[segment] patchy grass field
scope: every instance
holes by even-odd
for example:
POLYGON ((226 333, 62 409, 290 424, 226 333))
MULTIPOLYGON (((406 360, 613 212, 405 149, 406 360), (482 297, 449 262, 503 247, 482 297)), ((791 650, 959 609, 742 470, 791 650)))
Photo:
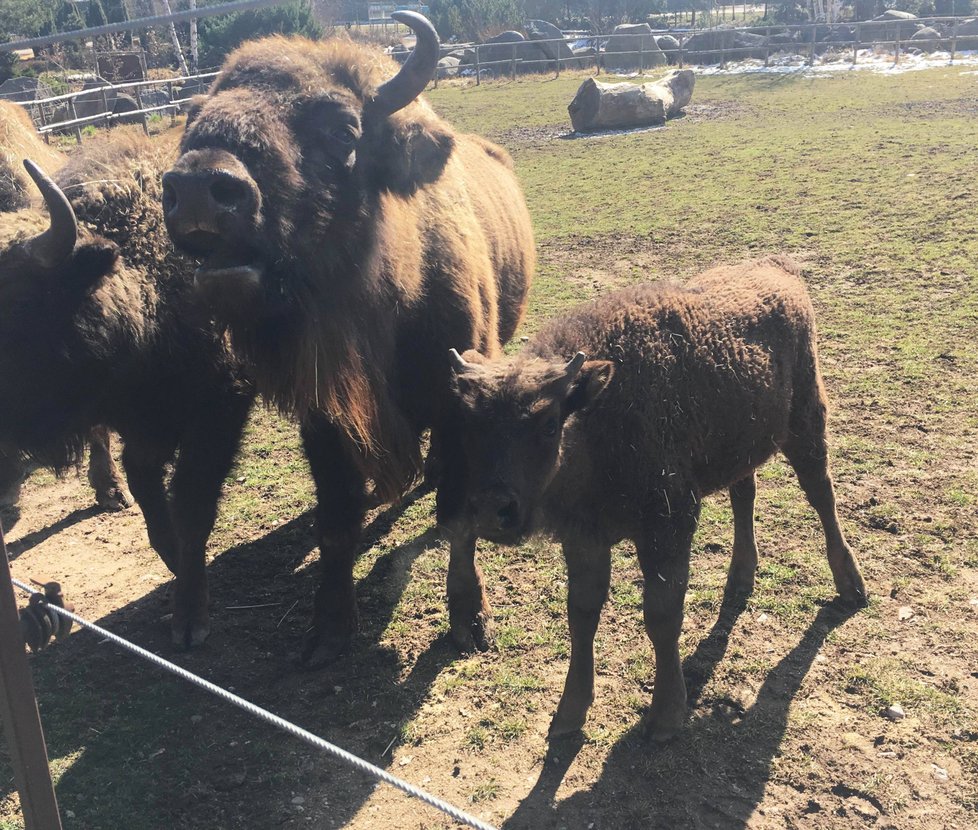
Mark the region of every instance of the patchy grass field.
MULTIPOLYGON (((628 545, 616 551, 612 596, 599 628, 597 697, 583 739, 546 746, 545 733, 568 663, 563 566, 558 548, 539 540, 515 549, 481 547, 498 634, 494 652, 459 658, 448 642, 444 589, 447 555, 432 527, 431 496, 376 515, 357 570, 363 625, 356 652, 323 673, 300 674, 290 661, 309 615, 315 577, 310 484, 291 426, 264 412, 255 417, 210 546, 214 633, 207 646, 176 661, 506 828, 962 828, 975 827, 978 798, 978 135, 978 76, 950 68, 889 77, 861 73, 829 78, 750 76, 700 79, 689 114, 661 130, 567 139, 566 107, 580 78, 441 88, 430 96, 437 109, 461 127, 489 135, 513 151, 536 224, 541 262, 524 333, 579 299, 654 276, 684 278, 713 263, 778 250, 801 259, 817 306, 824 366, 834 409, 831 432, 841 514, 874 596, 869 608, 850 617, 835 607, 819 529, 787 466, 775 461, 762 472, 757 512, 762 561, 756 593, 740 606, 721 602, 732 531, 726 498, 708 500, 697 537, 682 649, 694 703, 683 736, 663 747, 642 740, 641 717, 649 702, 654 661, 641 624, 641 578, 628 545), (893 703, 904 707, 906 718, 894 723, 882 714, 893 703)), ((32 661, 66 828, 444 828, 452 823, 95 640, 78 634, 32 661)), ((148 547, 139 515, 99 515, 80 480, 57 482, 42 473, 33 480, 11 533, 15 575, 60 579, 80 612, 167 656, 165 570, 148 547)), ((0 828, 19 827, 11 774, 4 768, 0 828)))

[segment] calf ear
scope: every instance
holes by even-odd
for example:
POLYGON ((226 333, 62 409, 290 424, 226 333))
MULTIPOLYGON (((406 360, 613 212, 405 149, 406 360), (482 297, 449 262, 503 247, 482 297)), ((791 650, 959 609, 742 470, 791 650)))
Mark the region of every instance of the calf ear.
POLYGON ((603 392, 614 375, 614 363, 610 361, 586 361, 577 376, 569 385, 565 405, 565 413, 568 414, 588 408, 603 392))
POLYGON ((417 109, 426 105, 416 104, 387 118, 387 129, 380 130, 374 142, 365 149, 370 155, 370 162, 377 188, 404 195, 411 195, 419 188, 435 181, 440 177, 455 146, 455 138, 452 129, 429 110, 418 117, 417 109))

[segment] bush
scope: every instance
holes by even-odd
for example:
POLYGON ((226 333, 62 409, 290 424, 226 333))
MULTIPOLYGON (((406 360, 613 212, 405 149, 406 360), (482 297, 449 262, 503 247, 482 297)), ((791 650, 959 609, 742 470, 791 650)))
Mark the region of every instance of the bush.
POLYGON ((273 34, 300 35, 315 39, 322 36, 324 30, 314 18, 309 0, 298 0, 282 6, 199 20, 198 29, 201 66, 211 67, 220 65, 228 53, 245 41, 273 34))

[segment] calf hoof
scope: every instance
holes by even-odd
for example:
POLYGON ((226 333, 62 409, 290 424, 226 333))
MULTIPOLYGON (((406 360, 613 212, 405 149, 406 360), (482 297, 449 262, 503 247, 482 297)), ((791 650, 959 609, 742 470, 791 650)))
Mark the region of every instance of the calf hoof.
POLYGON ((853 562, 847 569, 845 574, 840 579, 836 579, 836 587, 841 600, 846 605, 852 608, 862 608, 868 606, 868 593, 863 579, 857 565, 853 562))
POLYGON ((469 621, 460 622, 452 621, 450 630, 452 641, 460 652, 464 654, 489 651, 493 643, 493 635, 490 610, 484 609, 469 621))
POLYGON ((304 669, 309 671, 321 669, 336 661, 348 651, 351 645, 355 629, 340 632, 334 631, 323 631, 314 626, 304 634, 301 650, 298 660, 299 665, 304 669))
POLYGON ((99 506, 105 510, 116 512, 128 509, 132 506, 134 502, 133 498, 126 488, 120 485, 96 491, 96 501, 99 506))
POLYGON ((587 715, 572 717, 563 717, 559 710, 552 720, 549 728, 547 737, 548 741, 560 740, 581 734, 587 715))
POLYGON ((729 569, 725 589, 725 593, 729 596, 742 596, 751 594, 754 591, 756 567, 749 567, 739 566, 732 564, 729 569))

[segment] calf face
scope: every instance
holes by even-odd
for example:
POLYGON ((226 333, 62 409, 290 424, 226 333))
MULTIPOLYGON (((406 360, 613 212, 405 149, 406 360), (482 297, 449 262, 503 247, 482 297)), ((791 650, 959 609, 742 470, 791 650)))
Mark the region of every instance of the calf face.
POLYGON ((520 357, 489 362, 477 352, 467 351, 464 358, 452 349, 454 414, 461 457, 448 462, 462 464, 465 495, 462 520, 474 535, 499 542, 512 543, 532 532, 543 495, 560 466, 563 430, 568 418, 590 406, 604 390, 613 376, 614 365, 607 361, 587 361, 583 353, 578 353, 568 363, 520 357))

